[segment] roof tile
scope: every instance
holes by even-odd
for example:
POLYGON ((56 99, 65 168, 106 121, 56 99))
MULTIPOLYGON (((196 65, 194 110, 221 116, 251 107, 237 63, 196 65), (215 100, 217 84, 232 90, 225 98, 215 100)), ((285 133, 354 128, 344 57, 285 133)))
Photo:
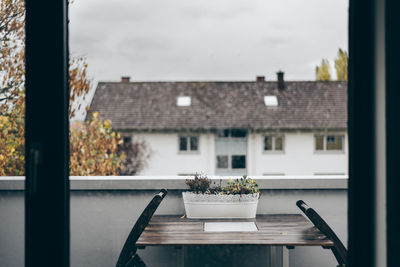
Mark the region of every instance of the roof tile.
POLYGON ((226 128, 247 128, 256 130, 275 129, 282 129, 347 128, 347 82, 326 82, 304 81, 297 82, 287 81, 283 90, 277 90, 277 82, 133 82, 129 83, 111 82, 99 82, 92 101, 89 113, 97 111, 104 117, 111 120, 114 128, 121 129, 150 130, 172 130, 191 129, 206 130, 226 128), (279 107, 265 107, 264 100, 265 95, 276 95, 279 102, 279 107), (178 107, 175 100, 179 96, 191 96, 191 106, 185 107, 178 107))

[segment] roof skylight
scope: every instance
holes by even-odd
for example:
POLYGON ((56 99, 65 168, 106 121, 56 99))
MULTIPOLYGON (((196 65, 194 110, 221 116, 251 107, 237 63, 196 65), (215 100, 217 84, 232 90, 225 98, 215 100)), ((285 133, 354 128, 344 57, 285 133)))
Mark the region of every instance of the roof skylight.
POLYGON ((277 96, 273 95, 267 95, 269 96, 264 96, 264 100, 265 106, 270 107, 277 107, 278 105, 278 101, 277 96))
POLYGON ((177 106, 181 106, 182 107, 187 106, 191 106, 191 97, 189 96, 178 96, 177 99, 177 106))

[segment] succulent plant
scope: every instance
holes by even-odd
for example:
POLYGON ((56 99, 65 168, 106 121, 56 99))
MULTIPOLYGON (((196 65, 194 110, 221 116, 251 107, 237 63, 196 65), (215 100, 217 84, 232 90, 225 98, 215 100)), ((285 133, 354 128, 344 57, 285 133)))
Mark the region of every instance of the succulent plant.
POLYGON ((257 193, 259 192, 258 185, 254 180, 250 178, 249 179, 247 175, 245 175, 239 179, 228 179, 227 185, 222 187, 222 193, 225 194, 230 194, 234 195, 239 194, 250 194, 257 193))
POLYGON ((206 174, 196 174, 194 179, 186 179, 186 183, 189 187, 191 192, 201 194, 226 194, 230 195, 245 194, 254 194, 259 192, 258 186, 256 182, 252 179, 245 175, 239 179, 228 179, 227 185, 224 186, 218 185, 211 187, 211 181, 206 174))
POLYGON ((210 186, 211 182, 207 175, 200 173, 202 174, 197 174, 196 172, 194 179, 186 179, 186 183, 190 188, 191 191, 195 193, 206 193, 210 186))

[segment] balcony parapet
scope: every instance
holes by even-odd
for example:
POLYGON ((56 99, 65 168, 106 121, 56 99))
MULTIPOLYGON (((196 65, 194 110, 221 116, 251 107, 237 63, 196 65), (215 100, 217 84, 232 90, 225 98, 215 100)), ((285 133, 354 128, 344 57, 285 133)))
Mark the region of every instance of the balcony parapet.
MULTIPOLYGON (((72 191, 87 190, 157 190, 161 188, 165 188, 169 190, 184 190, 188 188, 184 181, 191 176, 70 176, 70 186, 72 191)), ((263 190, 274 189, 279 190, 335 189, 341 190, 347 189, 348 183, 348 175, 317 175, 315 176, 250 176, 259 184, 259 189, 263 190)), ((25 176, 10 177, 4 176, 0 178, 0 190, 15 190, 19 191, 24 190, 25 176)), ((218 183, 222 180, 222 184, 226 183, 227 179, 236 177, 220 176, 211 176, 212 181, 218 183)))

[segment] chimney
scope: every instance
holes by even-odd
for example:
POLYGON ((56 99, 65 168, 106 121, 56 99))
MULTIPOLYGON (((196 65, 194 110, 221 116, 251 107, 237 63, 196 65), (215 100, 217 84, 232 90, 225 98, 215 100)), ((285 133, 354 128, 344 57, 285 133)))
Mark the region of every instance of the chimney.
POLYGON ((259 82, 265 82, 265 76, 256 76, 256 81, 259 82))
POLYGON ((129 83, 130 81, 130 76, 122 76, 121 78, 121 82, 124 83, 129 83))
POLYGON ((283 71, 279 71, 275 74, 277 74, 277 82, 278 88, 279 90, 283 90, 285 86, 284 83, 284 73, 283 71))

